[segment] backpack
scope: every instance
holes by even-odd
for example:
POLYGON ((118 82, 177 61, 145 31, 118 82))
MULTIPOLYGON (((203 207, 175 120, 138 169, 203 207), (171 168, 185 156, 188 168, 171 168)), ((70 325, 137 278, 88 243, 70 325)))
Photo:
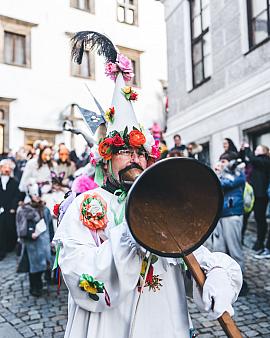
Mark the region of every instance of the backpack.
POLYGON ((254 205, 255 199, 253 187, 247 182, 246 181, 243 195, 244 207, 244 212, 246 213, 250 213, 252 210, 254 205))

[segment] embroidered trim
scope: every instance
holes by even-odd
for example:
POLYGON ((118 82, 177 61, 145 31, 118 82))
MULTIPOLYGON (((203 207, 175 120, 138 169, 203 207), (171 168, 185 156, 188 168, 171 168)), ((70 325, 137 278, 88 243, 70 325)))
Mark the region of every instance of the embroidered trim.
MULTIPOLYGON (((160 275, 154 275, 154 269, 153 264, 157 263, 158 257, 154 255, 151 255, 151 260, 148 272, 145 280, 145 284, 144 287, 149 287, 149 291, 153 291, 155 292, 161 288, 159 287, 162 287, 161 281, 163 280, 158 276, 160 275)), ((143 279, 144 281, 146 271, 148 264, 148 259, 150 258, 145 257, 142 263, 141 271, 140 274, 140 278, 138 282, 138 290, 140 293, 142 285, 142 283, 143 279)))

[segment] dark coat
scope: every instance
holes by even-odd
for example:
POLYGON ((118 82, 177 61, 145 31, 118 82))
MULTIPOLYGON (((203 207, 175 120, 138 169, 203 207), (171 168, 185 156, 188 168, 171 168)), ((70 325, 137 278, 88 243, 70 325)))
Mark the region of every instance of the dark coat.
POLYGON ((240 152, 242 159, 244 159, 246 163, 251 163, 252 167, 249 180, 254 190, 255 199, 257 197, 267 197, 267 191, 270 179, 270 157, 266 155, 261 155, 255 156, 251 151, 249 148, 245 148, 245 150, 241 152, 240 152))
POLYGON ((0 255, 5 255, 6 252, 14 249, 17 239, 15 221, 15 213, 11 214, 10 211, 12 209, 16 210, 20 199, 21 194, 18 188, 18 182, 13 178, 9 178, 7 183, 6 190, 3 190, 2 184, 0 178, 0 208, 2 211, 0 215, 0 255))

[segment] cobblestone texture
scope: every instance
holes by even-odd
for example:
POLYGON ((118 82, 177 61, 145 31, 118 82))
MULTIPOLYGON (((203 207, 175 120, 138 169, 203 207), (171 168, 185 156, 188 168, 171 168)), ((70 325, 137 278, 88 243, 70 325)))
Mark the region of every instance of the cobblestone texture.
MULTIPOLYGON (((34 298, 29 293, 28 274, 15 274, 16 262, 16 258, 14 254, 10 254, 7 258, 0 262, 0 276, 1 280, 0 289, 0 329, 8 324, 17 331, 20 336, 25 338, 36 337, 63 337, 66 324, 67 312, 67 289, 62 284, 60 295, 57 295, 57 286, 44 287, 44 296, 41 298, 34 298)), ((235 314, 234 318, 244 337, 257 337, 270 338, 270 325, 269 321, 270 307, 270 260, 259 261, 253 258, 253 253, 249 248, 252 244, 254 237, 249 231, 246 242, 249 247, 245 247, 246 261, 246 280, 248 283, 250 291, 246 297, 240 297, 235 304, 235 314)), ((199 312, 193 302, 189 300, 189 307, 194 326, 196 327, 200 337, 225 337, 224 333, 217 321, 208 321, 207 315, 199 312)))

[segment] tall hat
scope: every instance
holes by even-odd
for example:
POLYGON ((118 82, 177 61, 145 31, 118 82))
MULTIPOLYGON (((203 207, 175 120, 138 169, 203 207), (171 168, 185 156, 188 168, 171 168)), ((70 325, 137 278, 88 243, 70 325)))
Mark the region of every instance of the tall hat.
POLYGON ((137 101, 138 95, 131 86, 125 84, 134 77, 132 63, 125 55, 119 53, 113 43, 105 35, 91 31, 84 31, 76 34, 73 38, 73 45, 72 54, 74 61, 80 64, 82 59, 85 48, 92 50, 96 49, 98 55, 103 55, 106 61, 105 66, 105 74, 115 81, 115 85, 111 107, 105 113, 97 132, 99 136, 98 152, 102 159, 106 161, 110 160, 113 154, 122 149, 127 149, 131 147, 146 152, 150 157, 157 158, 160 156, 158 146, 150 132, 142 127, 138 122, 132 105, 132 101, 137 101), (103 123, 105 118, 106 124, 103 123))

